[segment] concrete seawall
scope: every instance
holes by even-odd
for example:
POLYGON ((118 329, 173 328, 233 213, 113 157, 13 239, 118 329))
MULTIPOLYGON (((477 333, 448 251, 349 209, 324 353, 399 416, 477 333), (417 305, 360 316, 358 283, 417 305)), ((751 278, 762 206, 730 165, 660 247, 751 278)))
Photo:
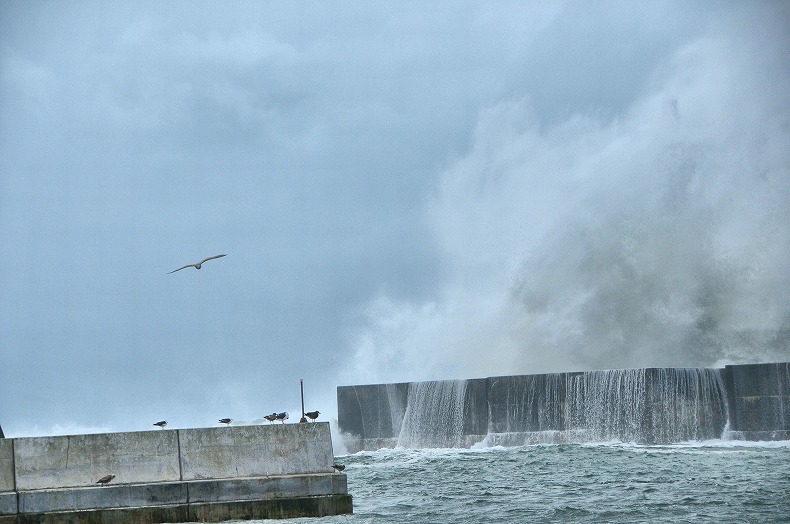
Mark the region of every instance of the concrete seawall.
POLYGON ((790 440, 790 363, 727 366, 723 368, 654 368, 509 376, 462 380, 344 386, 337 388, 339 428, 348 452, 398 446, 409 447, 467 447, 483 441, 489 444, 518 445, 545 442, 580 442, 616 440, 650 443, 665 443, 722 438, 750 440, 790 440))
POLYGON ((323 423, 245 426, 8 439, 0 439, 0 524, 67 522, 71 523, 116 522, 140 523, 238 520, 332 515, 352 512, 352 501, 347 491, 346 476, 333 470, 333 452, 329 424, 323 423), (97 480, 110 473, 116 477, 106 485, 97 485, 97 480))

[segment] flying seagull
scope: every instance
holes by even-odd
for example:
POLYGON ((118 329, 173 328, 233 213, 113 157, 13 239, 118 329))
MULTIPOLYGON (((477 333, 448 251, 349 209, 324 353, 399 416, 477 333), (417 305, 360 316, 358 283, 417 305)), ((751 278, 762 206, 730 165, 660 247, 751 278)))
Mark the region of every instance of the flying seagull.
POLYGON ((207 261, 219 258, 226 256, 226 254, 222 254, 214 256, 205 258, 197 263, 192 264, 188 264, 182 267, 167 273, 170 274, 181 270, 189 267, 193 267, 198 270, 201 269, 202 264, 207 261))
POLYGON ((306 411, 305 416, 313 421, 317 419, 320 413, 319 411, 312 411, 311 412, 307 412, 306 411))
POLYGON ((115 474, 109 474, 104 476, 97 481, 98 484, 102 484, 105 485, 115 478, 115 474))
POLYGON ((164 429, 167 424, 168 424, 167 421, 163 420, 153 424, 155 426, 157 426, 163 429, 164 429))
POLYGON ((232 422, 232 419, 230 418, 221 418, 223 419, 219 419, 218 422, 221 423, 228 425, 232 422))

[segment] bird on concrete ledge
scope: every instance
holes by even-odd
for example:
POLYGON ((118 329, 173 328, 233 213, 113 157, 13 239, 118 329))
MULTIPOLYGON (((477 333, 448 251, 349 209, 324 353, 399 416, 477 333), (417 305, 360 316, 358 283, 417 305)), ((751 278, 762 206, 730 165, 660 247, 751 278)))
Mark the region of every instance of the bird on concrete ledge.
POLYGON ((269 415, 266 415, 263 417, 271 423, 277 420, 277 413, 273 413, 269 415))
POLYGON ((165 420, 163 420, 153 424, 155 426, 157 426, 163 429, 167 426, 168 422, 165 420))
POLYGON ((340 464, 335 463, 332 467, 339 472, 345 471, 344 470, 346 466, 342 464, 340 464))
POLYGON ((232 419, 230 418, 221 418, 223 419, 219 419, 218 422, 224 424, 229 425, 232 421, 232 419))
POLYGON ((114 479, 116 475, 112 474, 108 474, 99 479, 96 483, 104 485, 108 484, 108 483, 114 479))
POLYGON ((312 412, 307 412, 306 411, 305 416, 313 421, 315 421, 318 417, 320 413, 319 411, 310 411, 312 412))
POLYGON ((289 418, 289 414, 286 412, 281 412, 283 413, 278 413, 276 416, 276 420, 279 420, 284 424, 287 419, 289 418))

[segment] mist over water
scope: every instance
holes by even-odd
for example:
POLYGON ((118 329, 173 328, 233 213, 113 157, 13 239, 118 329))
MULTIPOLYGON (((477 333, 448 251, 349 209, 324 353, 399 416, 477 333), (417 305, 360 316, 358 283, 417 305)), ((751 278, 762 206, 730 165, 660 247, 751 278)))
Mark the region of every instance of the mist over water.
POLYGON ((683 46, 654 72, 651 82, 625 112, 614 115, 578 114, 548 126, 537 118, 528 94, 518 100, 502 101, 481 114, 471 148, 445 170, 426 210, 430 231, 444 264, 442 280, 434 297, 424 302, 403 301, 383 294, 368 305, 366 326, 359 334, 351 373, 372 383, 575 370, 651 367, 714 367, 728 363, 785 361, 790 359, 790 179, 790 75, 789 19, 757 9, 721 20, 698 39, 683 46))

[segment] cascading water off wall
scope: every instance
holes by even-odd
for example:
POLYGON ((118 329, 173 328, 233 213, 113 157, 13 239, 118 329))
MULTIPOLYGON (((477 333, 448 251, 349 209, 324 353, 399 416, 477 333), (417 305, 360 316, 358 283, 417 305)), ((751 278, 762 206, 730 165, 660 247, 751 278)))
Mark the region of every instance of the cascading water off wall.
POLYGON ((410 383, 408 390, 408 399, 397 443, 398 447, 416 448, 449 447, 463 447, 464 408, 467 386, 467 380, 448 380, 446 381, 437 381, 410 383))
POLYGON ((489 386, 487 405, 465 408, 468 387, 468 380, 409 383, 405 411, 390 398, 393 428, 400 427, 397 445, 405 447, 466 447, 470 442, 464 433, 466 417, 481 409, 488 410, 487 442, 507 444, 546 442, 584 442, 617 440, 626 442, 663 443, 720 438, 727 420, 727 401, 721 371, 708 369, 658 369, 650 368, 506 377, 487 379, 489 386), (403 412, 402 422, 398 427, 396 419, 403 412))
POLYGON ((663 443, 720 438, 727 420, 727 403, 724 383, 720 371, 711 369, 641 369, 598 371, 580 374, 568 379, 566 411, 568 419, 567 427, 584 436, 584 440, 614 440, 656 443, 663 443))
POLYGON ((346 387, 338 388, 338 400, 341 425, 349 433, 354 449, 377 449, 381 447, 467 447, 477 443, 506 446, 542 443, 619 441, 658 444, 726 438, 753 440, 780 440, 790 438, 790 363, 733 365, 718 369, 702 368, 653 368, 506 376, 460 380, 346 387))

